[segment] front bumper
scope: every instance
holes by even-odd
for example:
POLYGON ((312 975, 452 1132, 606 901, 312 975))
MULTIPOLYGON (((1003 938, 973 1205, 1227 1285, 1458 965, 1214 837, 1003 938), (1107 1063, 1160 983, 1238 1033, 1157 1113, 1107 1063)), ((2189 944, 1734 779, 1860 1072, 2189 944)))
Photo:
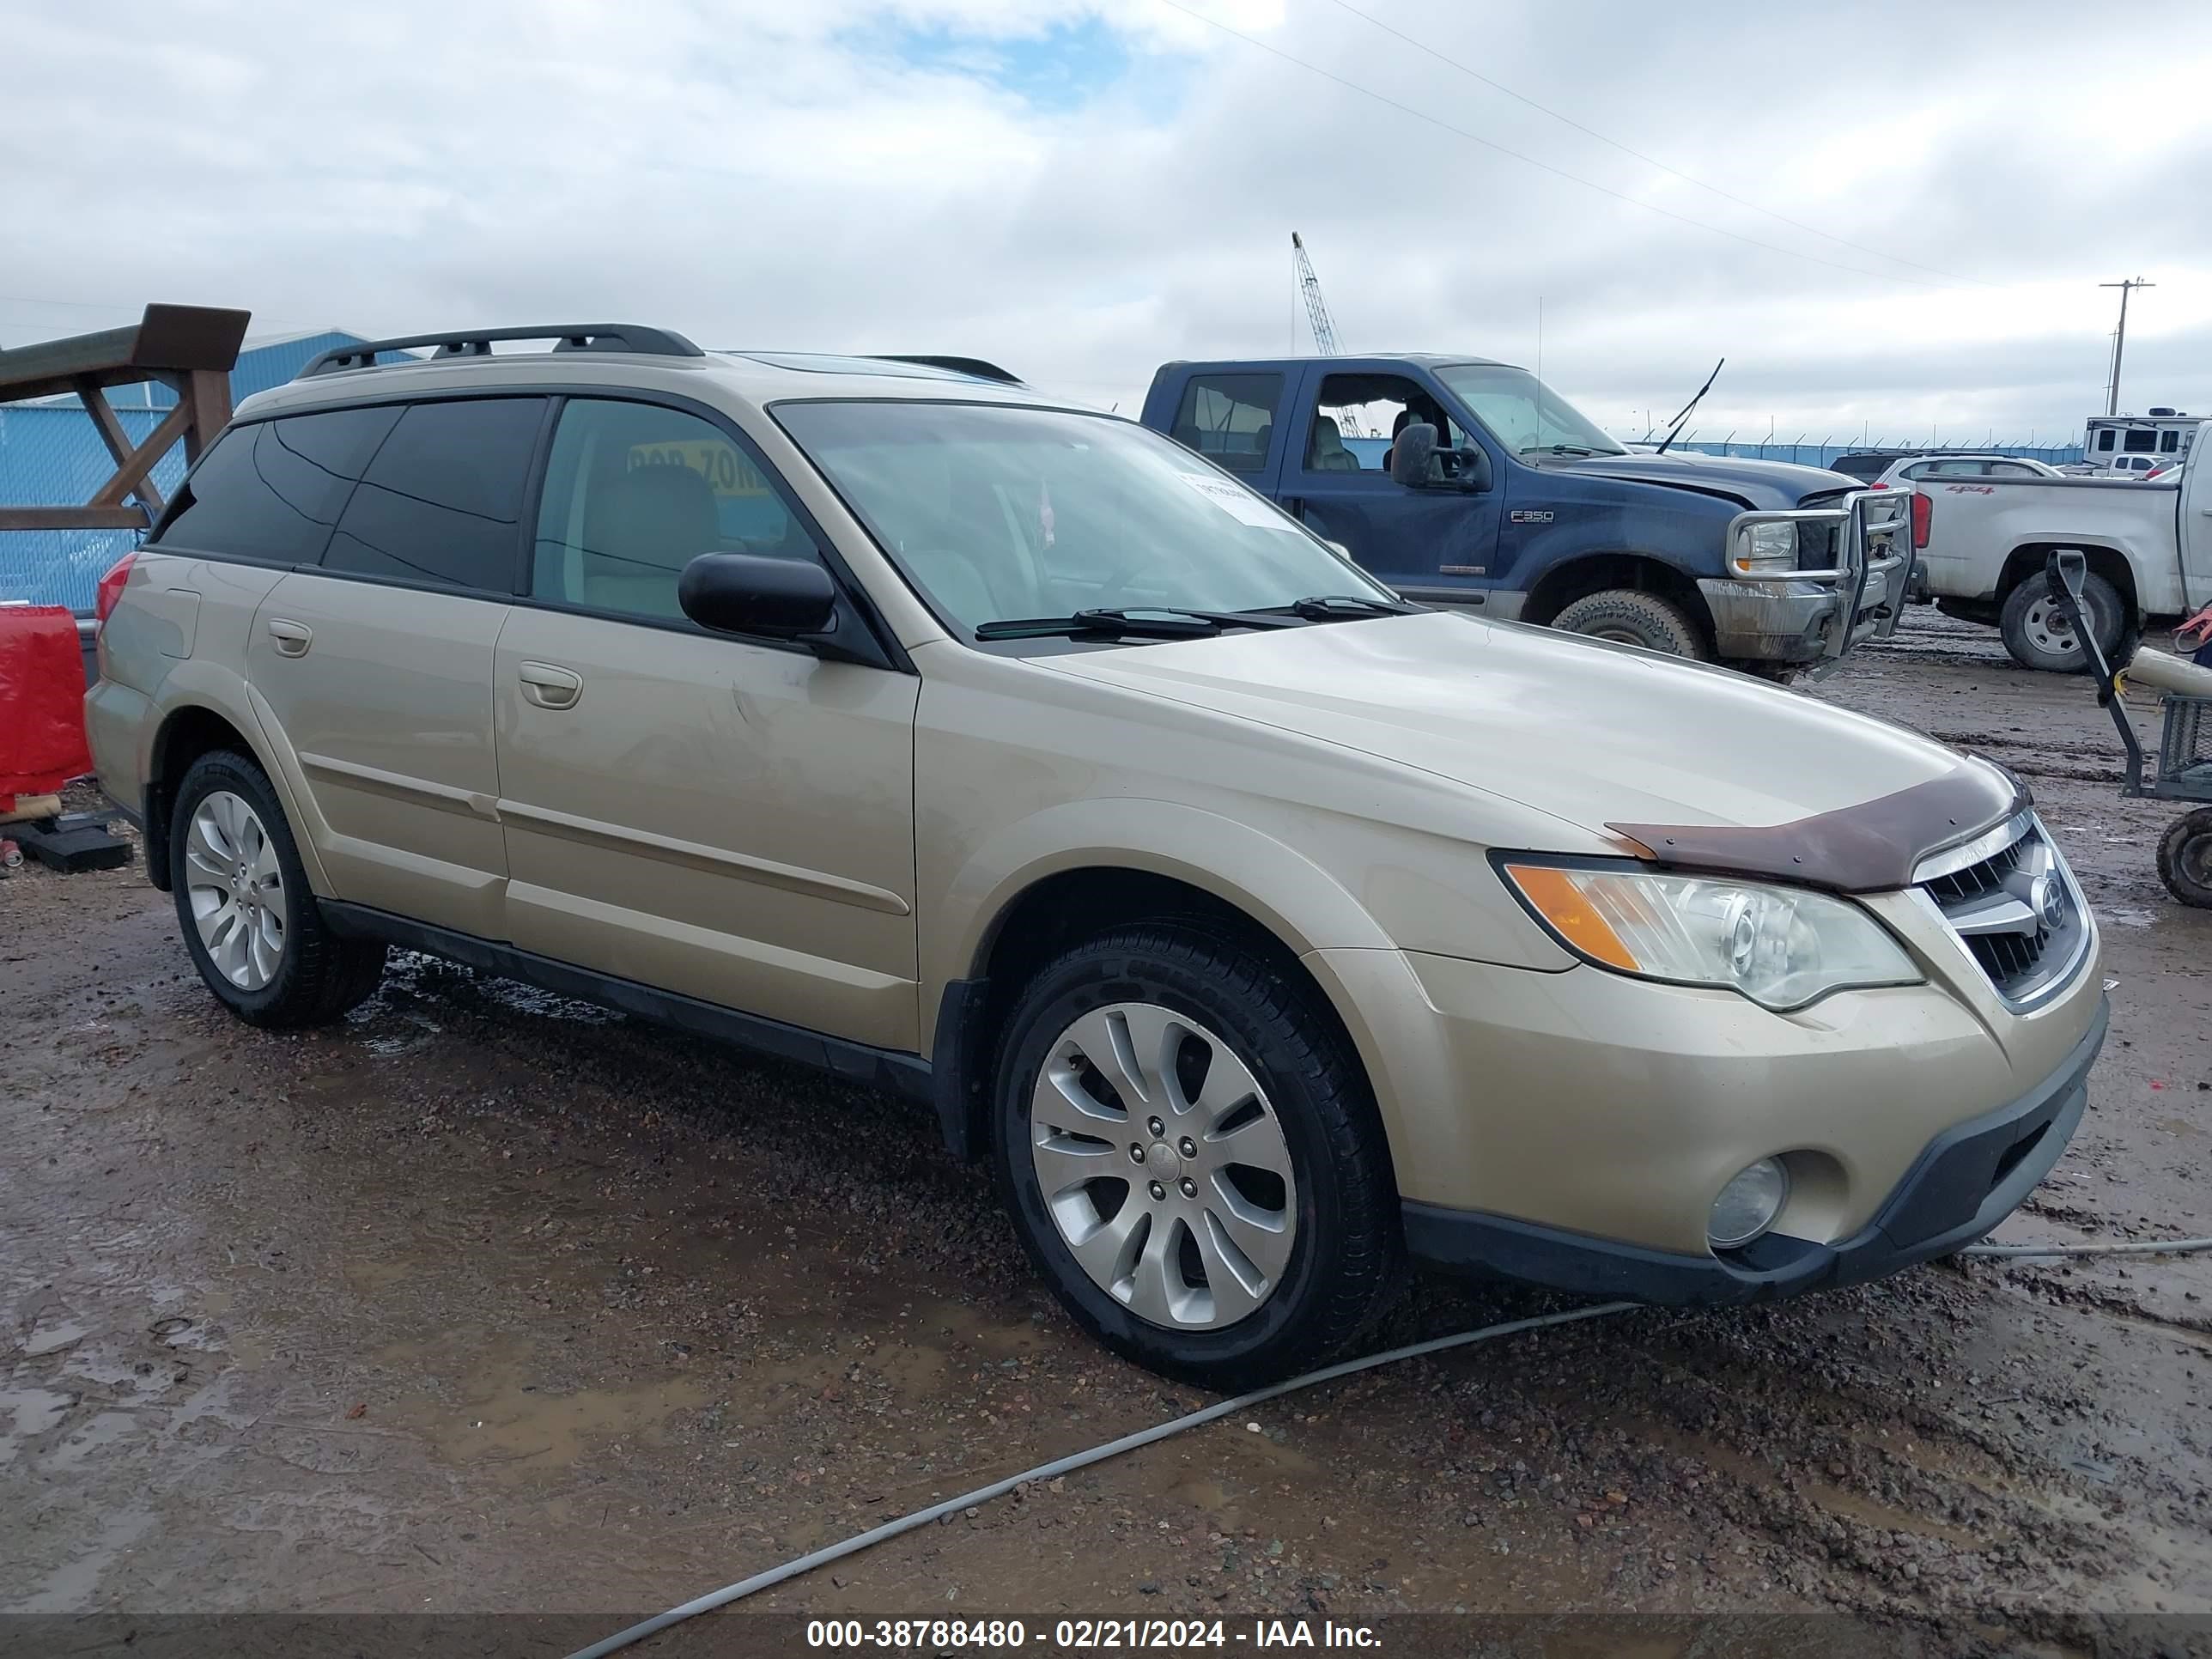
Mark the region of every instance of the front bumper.
POLYGON ((1844 649, 1883 635, 1902 605, 1909 575, 1905 560, 1896 559, 1871 565, 1863 590, 1855 600, 1853 588, 1814 581, 1702 579, 1696 583, 1713 620, 1717 655, 1723 658, 1806 664, 1840 653, 1835 640, 1846 611, 1854 611, 1844 649))
POLYGON ((1736 1304, 1863 1282, 1954 1251, 1985 1236, 2021 1204, 2062 1156, 2087 1106, 2087 1079, 2106 1034, 2109 1010, 2100 1002, 2091 1026, 2053 1073, 2024 1096, 1935 1135, 1865 1225, 1843 1241, 1824 1244, 1770 1232, 1738 1252, 1698 1255, 1647 1249, 1484 1213, 1407 1200, 1403 1206, 1407 1243, 1414 1257, 1451 1269, 1498 1276, 1561 1290, 1674 1305, 1736 1304))

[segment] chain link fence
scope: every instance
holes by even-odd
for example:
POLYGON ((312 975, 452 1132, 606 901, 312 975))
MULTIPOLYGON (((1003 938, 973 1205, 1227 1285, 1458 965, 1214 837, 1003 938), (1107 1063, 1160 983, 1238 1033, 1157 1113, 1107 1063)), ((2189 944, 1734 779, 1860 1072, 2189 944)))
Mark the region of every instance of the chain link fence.
MULTIPOLYGON (((115 467, 82 405, 71 400, 0 406, 0 507, 41 507, 83 504, 106 483, 115 467)), ((23 601, 90 611, 98 577, 140 540, 140 532, 131 531, 39 530, 0 532, 0 601, 23 601)), ((162 409, 122 407, 115 411, 128 441, 134 445, 145 440, 167 411, 162 409)), ((181 443, 155 465, 150 477, 165 500, 185 471, 181 443)))

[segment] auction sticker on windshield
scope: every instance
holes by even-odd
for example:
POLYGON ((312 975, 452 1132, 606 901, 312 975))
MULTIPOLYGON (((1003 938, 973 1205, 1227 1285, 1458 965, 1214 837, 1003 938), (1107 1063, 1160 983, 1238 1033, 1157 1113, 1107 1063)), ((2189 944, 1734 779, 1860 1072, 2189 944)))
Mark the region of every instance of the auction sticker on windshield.
POLYGON ((1188 486, 1244 524, 1258 527, 1290 531, 1296 527, 1264 501, 1235 482, 1223 477, 1179 471, 1176 476, 1188 486))

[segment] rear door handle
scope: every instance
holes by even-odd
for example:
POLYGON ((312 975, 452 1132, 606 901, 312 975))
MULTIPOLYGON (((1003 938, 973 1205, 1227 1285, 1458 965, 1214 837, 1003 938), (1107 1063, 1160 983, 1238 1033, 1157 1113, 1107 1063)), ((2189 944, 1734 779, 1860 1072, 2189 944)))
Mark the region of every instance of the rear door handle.
POLYGON ((288 619, 272 618, 265 625, 278 653, 288 658, 297 658, 305 655, 312 644, 312 629, 303 624, 288 619))
POLYGON ((580 675, 558 665, 526 660, 519 665, 518 675, 525 698, 536 706, 552 710, 573 708, 580 700, 583 684, 580 675))

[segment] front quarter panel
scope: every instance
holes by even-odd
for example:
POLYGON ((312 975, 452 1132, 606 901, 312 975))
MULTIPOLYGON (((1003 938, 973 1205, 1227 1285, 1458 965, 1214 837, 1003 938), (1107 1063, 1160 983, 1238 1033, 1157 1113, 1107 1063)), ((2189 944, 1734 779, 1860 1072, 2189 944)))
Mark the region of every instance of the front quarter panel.
POLYGON ((916 652, 924 678, 916 738, 916 844, 925 1031, 946 981, 975 975, 1008 905, 1034 883, 1067 870, 1097 866, 1140 870, 1180 879, 1239 908, 1292 951, 1431 949, 1547 971, 1564 970, 1572 960, 1525 915, 1486 863, 1486 847, 1559 838, 1568 827, 1544 818, 1540 828, 1504 801, 1393 762, 1176 702, 946 643, 916 652))

